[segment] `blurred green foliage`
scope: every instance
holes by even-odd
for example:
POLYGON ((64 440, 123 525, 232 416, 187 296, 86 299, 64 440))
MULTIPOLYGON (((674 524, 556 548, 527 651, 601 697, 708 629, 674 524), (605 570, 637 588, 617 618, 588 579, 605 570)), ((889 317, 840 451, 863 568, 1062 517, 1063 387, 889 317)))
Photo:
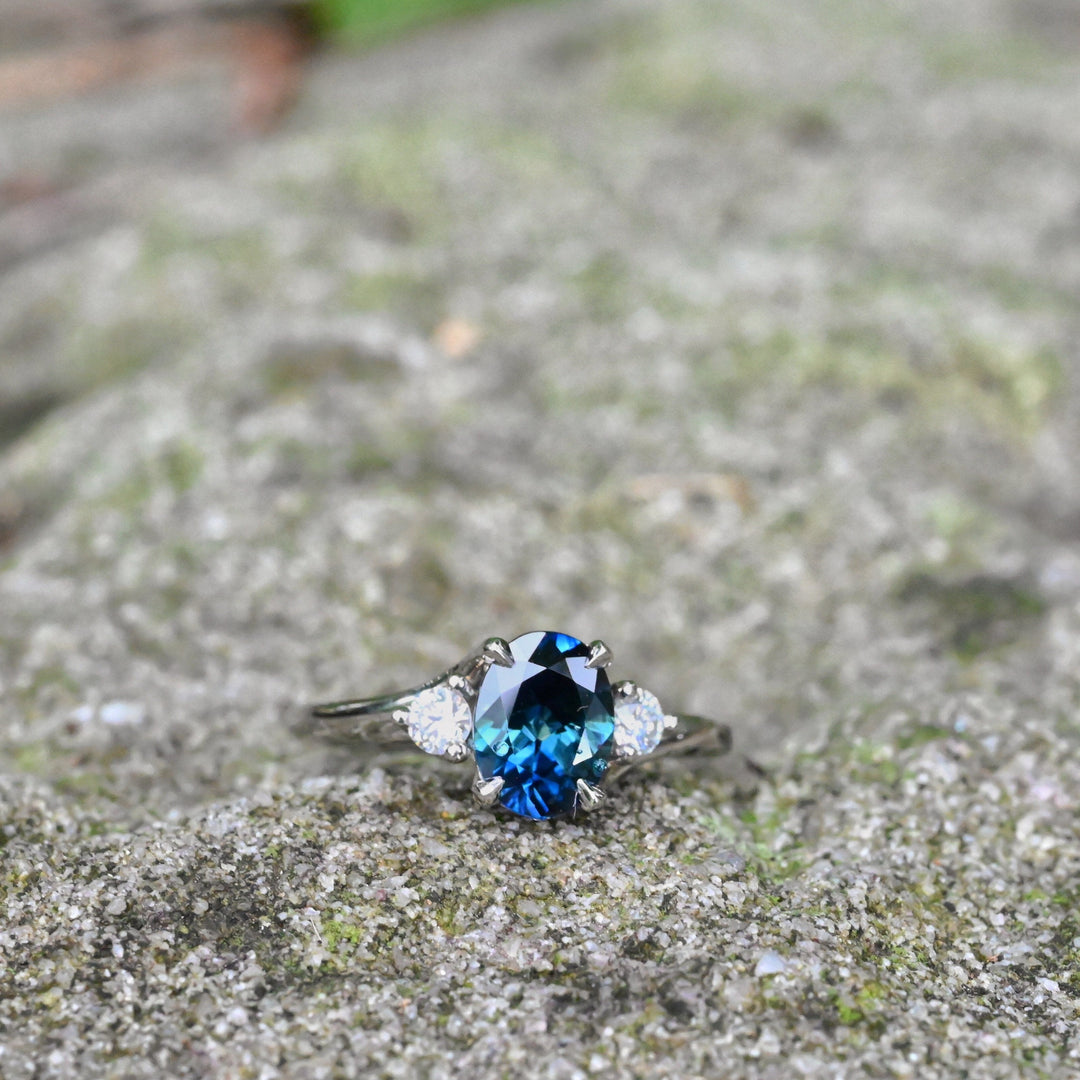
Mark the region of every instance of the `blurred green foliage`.
POLYGON ((348 43, 365 44, 389 37, 424 23, 443 18, 477 12, 509 2, 509 0, 315 0, 314 9, 318 27, 323 33, 348 43))

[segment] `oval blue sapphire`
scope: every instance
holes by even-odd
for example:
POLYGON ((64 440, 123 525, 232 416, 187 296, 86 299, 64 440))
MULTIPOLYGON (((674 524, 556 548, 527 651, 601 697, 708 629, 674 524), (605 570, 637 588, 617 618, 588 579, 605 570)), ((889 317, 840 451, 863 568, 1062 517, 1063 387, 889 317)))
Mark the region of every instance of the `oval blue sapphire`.
POLYGON ((521 635, 508 644, 515 663, 509 667, 491 665, 480 687, 475 714, 474 745, 477 768, 484 779, 499 777, 505 781, 498 797, 499 805, 519 815, 542 819, 572 812, 577 805, 577 779, 596 783, 603 777, 613 745, 614 717, 612 690, 605 670, 585 667, 590 649, 578 639, 562 633, 537 631, 521 635))

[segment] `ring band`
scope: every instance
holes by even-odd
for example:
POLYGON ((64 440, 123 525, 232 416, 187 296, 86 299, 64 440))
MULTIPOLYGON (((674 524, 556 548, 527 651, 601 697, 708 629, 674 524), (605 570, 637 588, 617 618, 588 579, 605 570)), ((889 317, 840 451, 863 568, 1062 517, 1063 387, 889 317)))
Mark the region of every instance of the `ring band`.
POLYGON ((475 761, 474 798, 483 806, 503 808, 522 816, 543 820, 595 809, 605 797, 601 785, 643 761, 670 755, 719 756, 731 748, 730 728, 698 716, 665 714, 654 695, 627 680, 612 685, 606 672, 613 654, 601 640, 588 645, 568 634, 535 630, 512 639, 491 638, 453 667, 417 687, 375 697, 316 705, 311 710, 315 735, 347 739, 377 749, 416 748, 454 762, 475 761))

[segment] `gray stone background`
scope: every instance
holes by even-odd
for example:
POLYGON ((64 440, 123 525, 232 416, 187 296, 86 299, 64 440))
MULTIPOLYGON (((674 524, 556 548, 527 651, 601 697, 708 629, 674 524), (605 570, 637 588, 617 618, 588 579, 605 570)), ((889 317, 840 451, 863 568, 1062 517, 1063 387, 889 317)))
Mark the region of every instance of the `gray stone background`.
POLYGON ((1080 983, 1080 758, 1080 15, 1065 0, 601 0, 509 9, 360 55, 323 54, 310 65, 297 108, 269 138, 242 141, 230 130, 225 71, 213 66, 0 115, 0 176, 48 176, 48 197, 0 201, 0 1077, 35 1077, 1077 1077, 1080 983), (410 683, 457 659, 483 636, 554 627, 613 645, 616 676, 638 678, 665 702, 731 723, 738 752, 723 767, 629 778, 591 819, 535 825, 473 809, 466 772, 366 761, 294 735, 301 702, 410 683))

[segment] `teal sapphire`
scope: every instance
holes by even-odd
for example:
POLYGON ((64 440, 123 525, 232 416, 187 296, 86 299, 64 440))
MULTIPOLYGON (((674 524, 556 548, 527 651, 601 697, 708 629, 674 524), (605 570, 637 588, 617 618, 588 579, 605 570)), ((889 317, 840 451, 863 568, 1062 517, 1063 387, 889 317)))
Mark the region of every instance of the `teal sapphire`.
POLYGON ((604 775, 613 746, 614 728, 613 698, 608 676, 602 668, 586 668, 590 648, 579 640, 566 634, 538 631, 521 635, 508 644, 515 663, 508 667, 492 664, 480 685, 475 714, 474 738, 475 760, 483 779, 501 778, 504 783, 497 800, 501 806, 519 815, 542 819, 573 812, 578 802, 577 780, 598 783, 604 775))

